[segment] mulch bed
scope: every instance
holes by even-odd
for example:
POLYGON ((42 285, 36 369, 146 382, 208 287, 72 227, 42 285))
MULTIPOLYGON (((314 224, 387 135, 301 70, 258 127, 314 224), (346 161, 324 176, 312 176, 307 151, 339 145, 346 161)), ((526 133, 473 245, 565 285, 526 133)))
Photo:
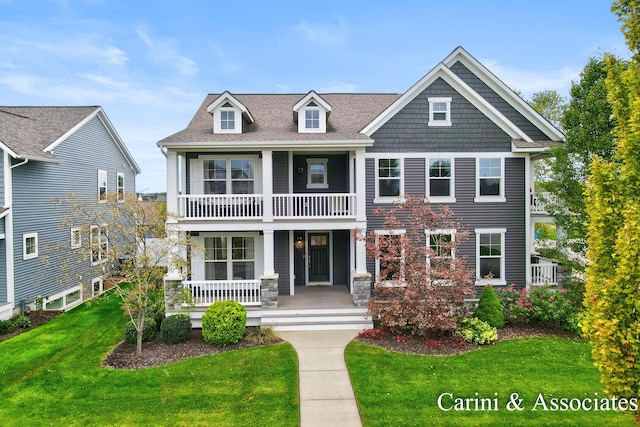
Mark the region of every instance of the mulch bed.
POLYGON ((52 319, 60 315, 62 311, 52 311, 54 310, 41 311, 35 310, 24 316, 29 318, 31 325, 29 328, 17 328, 11 327, 6 334, 0 335, 0 341, 8 339, 46 323, 52 319))

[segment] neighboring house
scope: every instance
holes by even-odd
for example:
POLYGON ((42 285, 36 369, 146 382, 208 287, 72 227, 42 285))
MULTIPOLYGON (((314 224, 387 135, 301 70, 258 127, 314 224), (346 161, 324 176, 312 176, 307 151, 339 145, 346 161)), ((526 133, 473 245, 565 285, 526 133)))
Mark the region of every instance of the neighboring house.
POLYGON ((74 227, 63 227, 64 209, 52 202, 57 198, 64 198, 70 193, 99 202, 100 196, 109 193, 135 193, 135 177, 141 171, 100 106, 66 107, 0 107, 0 150, 3 159, 0 163, 0 200, 2 208, 0 215, 0 319, 5 319, 40 298, 45 309, 65 309, 77 304, 84 298, 103 290, 101 260, 80 260, 79 248, 89 244, 103 232, 97 223, 90 233, 74 227), (86 272, 88 262, 95 265, 93 277, 82 277, 81 272, 86 272))
MULTIPOLYGON (((383 218, 373 214, 374 207, 387 206, 407 194, 425 196, 434 204, 448 204, 470 232, 470 238, 460 246, 455 256, 465 256, 476 273, 477 290, 487 284, 529 286, 542 281, 532 260, 533 227, 537 217, 547 216, 534 190, 534 161, 546 155, 552 142, 564 140, 562 134, 460 46, 403 94, 262 94, 209 94, 185 129, 158 142, 166 155, 168 176, 167 211, 179 214, 179 220, 167 223, 172 233, 189 233, 205 250, 192 252, 189 278, 171 270, 166 281, 190 288, 198 305, 207 305, 217 298, 234 298, 249 306, 277 307, 277 296, 295 295, 300 286, 321 285, 344 287, 360 305, 360 282, 368 287, 380 266, 368 256, 363 242, 353 239, 356 229, 384 232, 383 218)), ((455 230, 424 230, 433 233, 455 235, 455 230)))

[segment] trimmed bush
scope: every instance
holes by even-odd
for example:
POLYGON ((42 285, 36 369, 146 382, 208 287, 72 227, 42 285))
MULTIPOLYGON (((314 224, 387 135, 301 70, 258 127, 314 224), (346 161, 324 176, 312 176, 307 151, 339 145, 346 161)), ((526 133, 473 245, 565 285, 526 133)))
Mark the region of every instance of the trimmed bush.
POLYGON ((246 328, 247 313, 245 307, 234 301, 218 301, 208 307, 202 318, 202 334, 205 342, 219 346, 225 346, 229 344, 236 343, 242 338, 246 328))
POLYGON ((474 317, 468 317, 461 320, 459 324, 459 328, 453 334, 463 337, 468 342, 481 345, 484 344, 488 344, 498 339, 497 333, 497 329, 486 322, 474 317))
POLYGON ((7 320, 0 320, 0 335, 5 334, 6 334, 11 326, 11 322, 7 320))
POLYGON ((176 314, 178 315, 167 316, 162 322, 160 330, 163 342, 167 344, 175 344, 186 341, 191 338, 192 324, 189 315, 185 314, 176 314))
MULTIPOLYGON (((142 338, 143 342, 148 342, 152 340, 155 336, 156 331, 157 327, 155 320, 153 318, 147 317, 144 321, 143 333, 142 338)), ((137 344, 137 333, 135 324, 131 321, 126 324, 125 329, 125 342, 132 344, 137 344)))
POLYGON ((21 315, 12 320, 12 326, 16 328, 25 329, 30 327, 31 326, 31 322, 29 318, 23 315, 21 315))
POLYGON ((505 320, 502 306, 492 286, 485 286, 479 300, 478 306, 474 313, 474 317, 483 321, 496 328, 501 329, 505 327, 505 320))

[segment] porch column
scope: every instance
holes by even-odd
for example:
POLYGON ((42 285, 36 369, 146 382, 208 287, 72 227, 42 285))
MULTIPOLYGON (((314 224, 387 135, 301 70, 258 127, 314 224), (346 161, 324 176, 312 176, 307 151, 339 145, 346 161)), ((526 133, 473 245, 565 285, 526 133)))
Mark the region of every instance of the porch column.
POLYGON ((275 250, 274 241, 274 230, 264 230, 264 240, 263 255, 264 269, 263 276, 272 276, 275 274, 274 263, 274 254, 275 250))
POLYGON ((356 209, 357 207, 356 216, 356 221, 366 221, 366 194, 365 159, 365 150, 357 150, 355 153, 355 173, 356 209))
POLYGON ((181 239, 181 233, 178 229, 178 225, 175 221, 175 219, 168 219, 165 225, 167 236, 168 254, 168 262, 167 273, 164 280, 182 280, 183 278, 178 266, 182 257, 187 255, 182 252, 178 243, 181 239))
POLYGON ((179 186, 178 163, 178 156, 176 152, 170 150, 166 153, 167 165, 167 213, 178 214, 178 190, 179 186))
POLYGON ((263 222, 273 222, 273 165, 272 156, 273 152, 270 150, 262 150, 262 182, 263 204, 263 222))
MULTIPOLYGON (((365 241, 359 238, 355 240, 355 252, 356 274, 361 275, 367 273, 366 262, 366 250, 365 241)), ((364 233, 365 231, 363 230, 359 233, 364 233)), ((354 235, 356 232, 354 230, 354 235)))

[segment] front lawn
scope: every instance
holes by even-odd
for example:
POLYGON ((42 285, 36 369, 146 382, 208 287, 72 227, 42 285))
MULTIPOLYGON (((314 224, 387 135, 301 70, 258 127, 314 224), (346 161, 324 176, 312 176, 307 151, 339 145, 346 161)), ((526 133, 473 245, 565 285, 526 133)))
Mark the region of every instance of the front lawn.
POLYGON ((0 389, 2 393, 0 417, 2 426, 71 425, 185 425, 248 426, 255 425, 286 426, 297 425, 299 418, 297 357, 294 349, 288 344, 258 347, 197 358, 155 368, 132 371, 115 370, 100 367, 101 360, 122 337, 125 320, 117 297, 107 296, 105 300, 88 307, 83 306, 62 315, 42 326, 0 343, 0 389))
POLYGON ((608 411, 551 411, 551 398, 600 399, 604 397, 597 369, 593 366, 588 342, 576 339, 537 338, 504 341, 463 355, 442 357, 398 354, 356 341, 351 342, 346 349, 345 357, 364 426, 514 426, 518 425, 537 426, 634 426, 633 414, 608 411), (520 411, 510 404, 511 412, 506 408, 512 399, 523 399, 520 411), (465 407, 470 410, 455 410, 456 402, 465 407), (438 408, 438 396, 442 396, 440 404, 443 409, 438 408), (470 399, 461 403, 456 398, 470 399))

